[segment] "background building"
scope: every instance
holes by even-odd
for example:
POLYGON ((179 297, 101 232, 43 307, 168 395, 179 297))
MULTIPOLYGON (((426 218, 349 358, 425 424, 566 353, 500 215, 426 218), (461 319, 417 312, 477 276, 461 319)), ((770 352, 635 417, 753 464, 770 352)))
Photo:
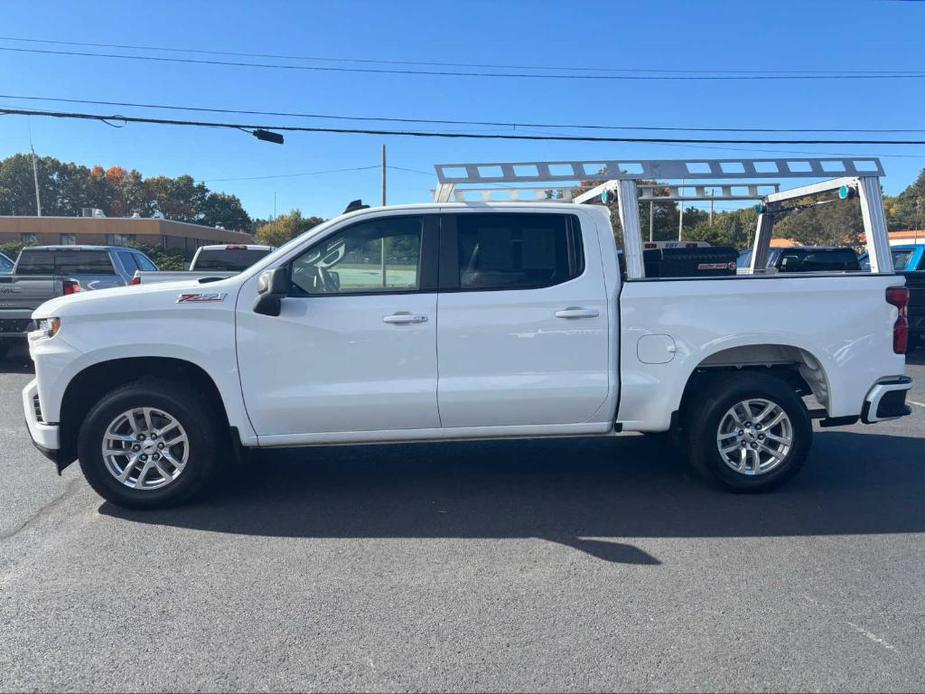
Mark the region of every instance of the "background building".
POLYGON ((95 216, 69 217, 0 216, 0 244, 53 245, 91 244, 96 245, 139 245, 169 249, 193 250, 202 245, 228 243, 251 243, 254 237, 248 233, 158 218, 124 218, 95 216))

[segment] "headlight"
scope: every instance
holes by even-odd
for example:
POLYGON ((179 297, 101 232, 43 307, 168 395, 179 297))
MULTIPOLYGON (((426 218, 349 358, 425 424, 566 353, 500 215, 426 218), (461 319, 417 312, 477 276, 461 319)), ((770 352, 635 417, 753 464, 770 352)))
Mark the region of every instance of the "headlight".
POLYGON ((46 339, 54 337, 59 331, 61 326, 61 320, 58 318, 45 318, 37 321, 37 329, 29 333, 29 339, 32 340, 46 339))

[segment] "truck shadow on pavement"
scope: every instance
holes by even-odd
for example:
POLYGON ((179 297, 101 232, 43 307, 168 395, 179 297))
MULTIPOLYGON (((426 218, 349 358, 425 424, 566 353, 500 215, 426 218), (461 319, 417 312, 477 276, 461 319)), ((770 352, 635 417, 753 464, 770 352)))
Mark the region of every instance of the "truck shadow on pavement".
POLYGON ((818 432, 812 456, 803 472, 786 487, 764 495, 738 495, 716 490, 699 481, 664 443, 637 435, 613 439, 482 442, 321 448, 263 453, 232 480, 195 505, 166 511, 132 512, 104 503, 99 512, 134 522, 254 536, 330 538, 540 538, 578 549, 608 562, 659 565, 660 560, 631 543, 632 539, 793 536, 925 532, 925 438, 843 432, 818 432))
POLYGON ((0 373, 11 374, 28 374, 34 372, 34 366, 31 360, 28 350, 25 346, 16 344, 10 347, 8 352, 0 358, 0 373))

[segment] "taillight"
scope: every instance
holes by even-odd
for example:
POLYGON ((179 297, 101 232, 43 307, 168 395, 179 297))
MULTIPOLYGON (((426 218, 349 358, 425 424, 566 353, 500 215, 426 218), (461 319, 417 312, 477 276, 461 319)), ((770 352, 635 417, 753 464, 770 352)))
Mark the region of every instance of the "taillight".
POLYGON ((909 299, 909 291, 907 287, 901 286, 895 286, 886 288, 886 302, 898 308, 899 313, 893 329, 893 349, 895 354, 905 354, 907 350, 909 329, 907 315, 907 307, 909 299))
POLYGON ((140 277, 136 276, 131 279, 130 284, 133 285, 140 285, 141 281, 140 277))
POLYGON ((69 295, 77 293, 81 291, 78 281, 68 279, 63 282, 63 295, 69 295))

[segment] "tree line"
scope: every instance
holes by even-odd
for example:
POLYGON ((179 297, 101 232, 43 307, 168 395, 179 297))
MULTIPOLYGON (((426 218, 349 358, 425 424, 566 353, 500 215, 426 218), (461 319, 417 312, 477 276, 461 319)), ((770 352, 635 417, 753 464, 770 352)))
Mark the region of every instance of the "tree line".
MULTIPOLYGON (((143 177, 139 171, 115 166, 105 169, 100 166, 89 167, 46 156, 36 160, 43 216, 80 216, 82 208, 99 208, 108 216, 162 217, 169 219, 255 233, 257 242, 278 246, 325 220, 316 216, 304 216, 298 208, 271 220, 251 219, 236 196, 211 190, 188 175, 143 177)), ((863 230, 858 199, 851 198, 820 205, 807 206, 775 220, 774 236, 789 238, 804 245, 856 245, 863 230)), ((688 205, 684 210, 683 238, 744 248, 751 244, 758 213, 751 207, 729 211, 718 211, 712 216, 705 210, 688 205)), ((0 161, 0 215, 36 215, 36 206, 31 155, 16 154, 0 161)), ((924 168, 919 177, 897 196, 884 196, 884 206, 889 230, 925 229, 925 172, 924 168)), ((653 240, 677 239, 681 210, 677 202, 657 202, 651 206, 653 240)), ((639 209, 643 234, 648 238, 650 205, 641 202, 639 209)), ((620 236, 618 214, 612 218, 620 236)), ((616 213, 616 204, 611 202, 607 204, 616 213)))
MULTIPOLYGON (((43 216, 80 216, 82 208, 96 208, 113 217, 161 217, 172 220, 226 228, 232 230, 254 231, 254 223, 236 196, 212 191, 202 182, 196 182, 190 175, 143 177, 139 171, 115 166, 105 169, 100 166, 89 167, 47 156, 37 158, 38 187, 43 216)), ((16 154, 0 161, 0 215, 33 216, 37 213, 31 154, 16 154)))

